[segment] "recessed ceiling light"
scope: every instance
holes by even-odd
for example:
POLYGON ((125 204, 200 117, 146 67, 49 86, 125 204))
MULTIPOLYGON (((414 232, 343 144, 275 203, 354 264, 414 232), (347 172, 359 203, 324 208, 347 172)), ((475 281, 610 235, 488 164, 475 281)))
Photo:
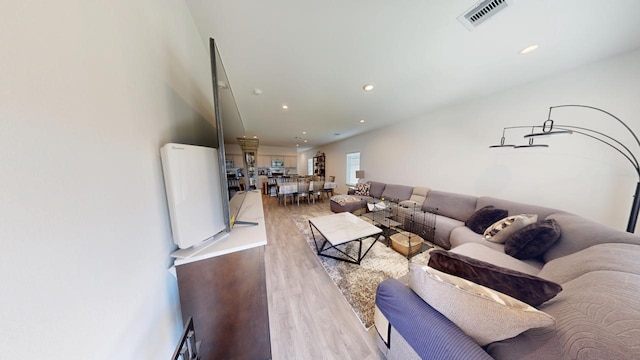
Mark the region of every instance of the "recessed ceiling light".
POLYGON ((535 44, 531 45, 522 49, 519 53, 522 54, 526 54, 531 52, 537 49, 539 46, 538 44, 535 44))
POLYGON ((258 137, 254 135, 253 138, 255 139, 259 138, 258 137))
POLYGON ((282 109, 288 109, 288 105, 282 105, 282 109))
POLYGON ((366 120, 362 119, 358 121, 361 123, 364 123, 365 121, 366 120))
POLYGON ((307 134, 307 132, 306 131, 302 131, 302 134, 307 134))
POLYGON ((299 144, 296 144, 296 147, 299 147, 299 144))
POLYGON ((307 140, 305 138, 304 142, 307 143, 307 140))
POLYGON ((365 84, 363 87, 363 88, 365 91, 369 91, 373 90, 374 86, 373 84, 365 84))
POLYGON ((262 90, 258 88, 257 88, 253 90, 252 93, 257 96, 260 96, 262 94, 262 90))

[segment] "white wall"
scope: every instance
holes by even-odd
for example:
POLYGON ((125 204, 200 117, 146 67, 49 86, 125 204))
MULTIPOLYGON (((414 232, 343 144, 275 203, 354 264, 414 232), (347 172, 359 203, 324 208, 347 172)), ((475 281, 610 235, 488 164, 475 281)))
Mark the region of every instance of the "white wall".
MULTIPOLYGON (((638 176, 629 162, 611 148, 579 135, 536 140, 550 144, 549 149, 489 149, 488 145, 498 144, 503 126, 540 125, 547 118, 549 106, 564 104, 583 104, 602 108, 619 117, 640 135, 640 82, 633 80, 640 76, 640 51, 635 51, 500 93, 483 96, 472 101, 453 105, 399 124, 305 152, 300 158, 311 156, 319 150, 327 154, 327 175, 336 175, 338 183, 345 183, 345 156, 348 152, 361 151, 361 167, 366 173, 366 179, 410 185, 423 185, 439 190, 478 195, 487 195, 562 209, 625 230, 638 176)), ((600 130, 630 145, 635 143, 621 125, 612 118, 593 110, 565 108, 552 111, 557 124, 571 124, 600 130)), ((507 142, 523 143, 524 132, 507 132, 507 142)), ((634 151, 640 154, 636 145, 634 151)))
POLYGON ((0 141, 0 239, 3 254, 0 263, 0 354, 7 359, 168 359, 182 329, 176 280, 168 272, 172 243, 158 148, 167 141, 205 143, 216 137, 205 119, 213 119, 213 109, 208 44, 203 44, 184 1, 121 0, 90 2, 78 0, 60 2, 9 0, 0 3, 0 141))

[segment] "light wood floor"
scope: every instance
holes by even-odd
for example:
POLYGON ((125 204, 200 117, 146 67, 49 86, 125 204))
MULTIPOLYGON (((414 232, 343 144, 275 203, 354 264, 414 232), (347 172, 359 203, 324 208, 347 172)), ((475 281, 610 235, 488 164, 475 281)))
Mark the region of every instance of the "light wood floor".
POLYGON ((265 249, 265 259, 272 355, 274 360, 291 359, 383 359, 375 344, 375 330, 366 331, 338 289, 324 270, 313 252, 302 237, 289 215, 292 212, 304 212, 315 206, 329 207, 329 201, 318 202, 314 205, 303 204, 284 207, 279 205, 276 198, 263 195, 263 200, 268 243, 265 249))

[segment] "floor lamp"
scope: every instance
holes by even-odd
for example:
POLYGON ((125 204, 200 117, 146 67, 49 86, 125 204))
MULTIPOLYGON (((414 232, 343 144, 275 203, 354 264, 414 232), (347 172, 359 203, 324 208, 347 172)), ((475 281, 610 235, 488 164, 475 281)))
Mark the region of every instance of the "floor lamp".
POLYGON ((535 138, 555 136, 577 134, 585 136, 605 144, 615 150, 627 159, 632 165, 638 177, 638 181, 636 187, 626 231, 632 233, 634 232, 636 225, 640 208, 640 165, 633 151, 626 145, 620 141, 608 135, 601 132, 583 127, 568 125, 555 125, 551 117, 552 110, 557 108, 570 107, 575 107, 595 110, 603 113, 614 119, 623 126, 632 136, 635 143, 632 145, 637 147, 636 151, 640 149, 640 142, 638 138, 631 128, 619 118, 604 110, 595 107, 584 105, 560 105, 550 107, 548 118, 541 126, 515 126, 503 128, 503 132, 499 145, 493 145, 489 148, 497 148, 506 147, 517 148, 540 147, 549 147, 545 144, 533 144, 535 138), (531 133, 523 137, 529 140, 529 145, 513 145, 505 144, 505 131, 513 128, 531 128, 531 133), (542 130, 536 133, 536 129, 542 130))

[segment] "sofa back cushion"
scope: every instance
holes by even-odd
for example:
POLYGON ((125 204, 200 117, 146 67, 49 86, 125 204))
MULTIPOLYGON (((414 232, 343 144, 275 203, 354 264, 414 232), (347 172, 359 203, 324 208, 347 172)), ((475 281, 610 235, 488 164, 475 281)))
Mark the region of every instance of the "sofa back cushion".
POLYGON ((414 187, 411 196, 409 200, 410 200, 418 204, 422 205, 426 199, 428 193, 430 189, 426 187, 414 187))
POLYGON ((565 213, 558 213, 547 216, 547 219, 554 219, 558 224, 561 230, 560 237, 543 256, 546 262, 580 251, 594 245, 604 243, 621 243, 640 244, 640 236, 625 232, 587 219, 576 215, 565 213))
POLYGON ((408 200, 411 196, 413 191, 413 187, 404 185, 391 184, 387 184, 384 189, 382 196, 386 200, 399 201, 408 200))
POLYGON ((379 199, 381 198, 386 185, 385 183, 370 181, 369 184, 370 182, 369 196, 379 199))
POLYGON ((538 220, 544 219, 548 216, 555 213, 562 212, 555 209, 511 201, 487 196, 477 198, 476 210, 489 205, 493 205, 494 207, 504 209, 508 211, 508 215, 531 214, 538 214, 538 220))
POLYGON ((601 271, 611 271, 632 273, 640 276, 640 264, 638 260, 640 257, 640 245, 636 245, 620 243, 607 243, 593 246, 573 254, 546 263, 543 268, 538 274, 539 277, 562 284, 570 281, 590 272, 601 271))
POLYGON ((449 217, 464 222, 475 212, 477 198, 473 196, 446 192, 434 190, 430 190, 428 194, 422 208, 424 212, 431 208, 438 208, 438 215, 449 217))

